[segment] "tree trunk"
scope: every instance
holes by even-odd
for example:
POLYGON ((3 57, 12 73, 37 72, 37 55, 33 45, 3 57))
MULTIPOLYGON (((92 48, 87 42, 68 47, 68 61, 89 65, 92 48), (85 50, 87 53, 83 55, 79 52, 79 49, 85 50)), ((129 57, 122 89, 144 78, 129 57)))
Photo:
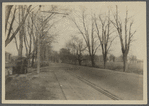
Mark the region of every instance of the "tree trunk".
POLYGON ((91 60, 92 66, 93 68, 95 66, 94 57, 95 56, 91 56, 91 60))
MULTIPOLYGON (((18 56, 21 57, 22 57, 23 43, 23 26, 22 26, 20 31, 19 40, 20 40, 19 49, 18 56)), ((24 16, 23 11, 24 13, 23 8, 22 6, 21 6, 19 6, 19 24, 22 18, 23 20, 23 14, 24 16), (22 8, 22 17, 20 16, 20 12, 22 8)))
POLYGON ((77 60, 79 61, 79 64, 80 66, 82 61, 81 60, 77 60))
POLYGON ((32 68, 34 64, 34 54, 33 52, 32 59, 32 68))
POLYGON ((106 60, 104 58, 104 70, 106 67, 106 60))
POLYGON ((38 40, 37 47, 38 47, 37 54, 37 72, 39 75, 40 69, 40 33, 36 36, 38 36, 38 40))
POLYGON ((8 21, 12 7, 14 6, 12 5, 6 5, 5 8, 5 33, 7 28, 8 22, 8 21))
POLYGON ((127 54, 123 54, 123 72, 126 72, 127 70, 127 54))
POLYGON ((80 53, 78 55, 78 60, 80 66, 82 61, 81 56, 81 50, 80 53))
POLYGON ((48 56, 49 52, 48 54, 49 49, 47 44, 46 47, 46 61, 49 61, 49 54, 48 56))
POLYGON ((104 70, 106 68, 107 56, 105 53, 103 56, 104 66, 104 70))

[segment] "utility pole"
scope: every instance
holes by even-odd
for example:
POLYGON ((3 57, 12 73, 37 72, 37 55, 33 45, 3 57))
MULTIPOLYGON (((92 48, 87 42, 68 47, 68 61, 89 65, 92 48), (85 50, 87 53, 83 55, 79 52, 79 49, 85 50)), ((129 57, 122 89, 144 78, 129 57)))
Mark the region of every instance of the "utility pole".
MULTIPOLYGON (((38 36, 37 48, 38 48, 37 55, 37 72, 39 75, 40 69, 40 37, 41 31, 39 32, 37 38, 38 36)), ((41 5, 39 5, 39 9, 41 8, 41 5)), ((41 10, 39 10, 39 11, 40 11, 41 10)))
MULTIPOLYGON (((24 29, 24 25, 22 25, 21 30, 19 32, 19 41, 20 41, 18 55, 20 57, 22 57, 23 43, 24 29)), ((20 24, 24 17, 24 11, 23 6, 20 6, 19 4, 19 24, 20 24), (21 14, 21 12, 22 12, 22 13, 21 14)))
POLYGON ((46 48, 46 58, 49 66, 49 47, 47 43, 46 48))
POLYGON ((37 73, 41 72, 40 71, 40 32, 38 35, 38 40, 37 45, 38 49, 37 54, 37 62, 38 60, 37 65, 37 73))

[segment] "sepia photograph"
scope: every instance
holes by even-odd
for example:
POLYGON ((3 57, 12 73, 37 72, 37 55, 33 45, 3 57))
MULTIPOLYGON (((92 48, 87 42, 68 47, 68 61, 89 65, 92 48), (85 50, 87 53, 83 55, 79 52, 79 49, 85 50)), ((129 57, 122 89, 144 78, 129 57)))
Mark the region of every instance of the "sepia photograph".
POLYGON ((2 5, 2 103, 6 104, 147 104, 147 49, 146 18, 146 2, 135 1, 133 2, 3 2, 2 5))

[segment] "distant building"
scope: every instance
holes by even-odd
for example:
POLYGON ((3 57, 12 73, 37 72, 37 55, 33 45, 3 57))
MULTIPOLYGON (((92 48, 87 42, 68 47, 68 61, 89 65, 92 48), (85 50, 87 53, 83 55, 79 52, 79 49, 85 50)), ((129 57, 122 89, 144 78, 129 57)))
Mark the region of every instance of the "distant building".
POLYGON ((12 74, 12 70, 11 65, 12 57, 11 53, 5 51, 5 76, 10 75, 8 74, 12 74))
POLYGON ((11 53, 5 51, 5 61, 6 63, 11 62, 12 57, 11 59, 11 53))

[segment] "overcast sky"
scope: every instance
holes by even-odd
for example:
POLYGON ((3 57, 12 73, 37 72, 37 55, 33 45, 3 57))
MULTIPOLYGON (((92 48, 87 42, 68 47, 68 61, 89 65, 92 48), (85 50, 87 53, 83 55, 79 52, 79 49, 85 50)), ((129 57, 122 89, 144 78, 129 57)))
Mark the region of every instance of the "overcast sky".
MULTIPOLYGON (((72 14, 69 15, 73 15, 76 19, 78 17, 73 14, 74 13, 79 13, 81 12, 81 8, 85 8, 88 12, 92 11, 94 13, 98 14, 107 12, 108 8, 109 8, 115 12, 115 5, 118 5, 119 13, 122 20, 124 20, 126 8, 126 6, 129 11, 128 14, 134 18, 134 26, 133 28, 138 30, 134 36, 134 41, 131 46, 129 54, 136 55, 138 59, 143 59, 144 54, 146 47, 146 43, 145 45, 146 39, 146 6, 145 2, 108 2, 88 3, 83 3, 79 2, 81 3, 63 3, 59 4, 60 6, 66 9, 70 9, 72 10, 72 14)), ((69 40, 71 35, 75 35, 78 36, 77 34, 78 31, 72 21, 68 19, 70 17, 68 16, 66 17, 61 19, 55 26, 55 30, 58 30, 58 37, 56 38, 57 42, 52 44, 54 50, 58 51, 62 48, 65 47, 65 43, 69 40)), ((116 55, 114 56, 119 56, 122 54, 121 51, 120 43, 119 38, 116 38, 112 45, 110 53, 116 55)), ((14 41, 12 41, 6 48, 6 50, 14 55, 17 55, 16 47, 15 46, 14 41)), ((100 49, 97 53, 97 55, 100 55, 101 53, 100 49)), ((83 36, 79 35, 80 38, 83 38, 81 37, 83 36)), ((23 51, 25 55, 25 50, 23 50, 23 51)), ((46 10, 46 7, 43 8, 46 10)), ((49 5, 51 4, 50 2, 49 5)), ((47 3, 46 5, 48 5, 47 3)))

